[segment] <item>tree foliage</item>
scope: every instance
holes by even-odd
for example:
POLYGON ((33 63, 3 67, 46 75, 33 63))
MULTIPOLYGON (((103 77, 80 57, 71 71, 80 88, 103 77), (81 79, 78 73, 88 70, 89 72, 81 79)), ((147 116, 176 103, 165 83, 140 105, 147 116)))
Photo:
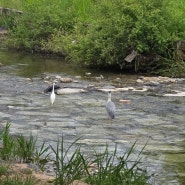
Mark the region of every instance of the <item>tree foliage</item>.
MULTIPOLYGON (((139 1, 133 0, 102 0, 98 1, 94 0, 55 0, 51 1, 45 0, 26 0, 21 5, 25 13, 21 16, 16 17, 14 21, 14 25, 10 27, 11 32, 8 43, 8 46, 40 52, 46 52, 65 55, 70 60, 91 66, 106 67, 116 66, 122 69, 126 69, 129 65, 125 62, 124 58, 134 50, 138 52, 139 56, 135 59, 139 64, 140 69, 145 69, 148 61, 158 65, 159 61, 162 63, 161 68, 165 64, 161 58, 165 58, 169 61, 168 66, 176 64, 177 60, 175 56, 176 49, 174 43, 178 40, 185 39, 185 20, 183 12, 185 11, 184 1, 178 2, 173 0, 167 1, 168 0, 161 1, 143 0, 139 1), (144 58, 149 58, 143 67, 140 61, 144 58)), ((130 67, 135 69, 134 62, 130 67)))

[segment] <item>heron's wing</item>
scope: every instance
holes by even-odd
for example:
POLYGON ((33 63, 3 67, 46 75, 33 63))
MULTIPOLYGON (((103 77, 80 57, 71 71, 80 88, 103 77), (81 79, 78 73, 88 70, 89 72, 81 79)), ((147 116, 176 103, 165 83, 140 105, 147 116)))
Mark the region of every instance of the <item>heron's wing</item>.
POLYGON ((54 103, 55 99, 55 93, 53 91, 50 96, 50 100, 52 104, 54 103))
POLYGON ((112 101, 108 101, 106 105, 106 109, 109 116, 113 119, 115 118, 115 112, 116 108, 114 103, 112 101))

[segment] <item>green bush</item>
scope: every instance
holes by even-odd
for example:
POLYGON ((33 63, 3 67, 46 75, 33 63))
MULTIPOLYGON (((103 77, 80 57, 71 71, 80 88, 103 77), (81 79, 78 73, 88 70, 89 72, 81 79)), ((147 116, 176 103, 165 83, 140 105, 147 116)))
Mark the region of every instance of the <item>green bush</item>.
MULTIPOLYGON (((130 67, 124 58, 134 50, 135 50, 142 56, 141 60, 145 57, 150 56, 150 61, 155 62, 158 56, 168 59, 171 66, 176 65, 175 50, 174 43, 181 38, 185 38, 184 30, 179 27, 173 28, 172 24, 175 24, 176 19, 172 22, 172 15, 167 11, 169 6, 167 2, 158 0, 159 1, 143 0, 139 2, 134 0, 130 1, 127 0, 123 1, 102 1, 94 5, 94 14, 87 17, 87 19, 83 22, 77 21, 77 22, 72 32, 57 32, 57 34, 53 33, 50 39, 45 45, 46 48, 55 52, 61 52, 68 56, 68 58, 73 61, 92 66, 104 67, 117 66, 122 69, 130 67)), ((130 65, 134 71, 135 65, 134 63, 130 65)), ((142 67, 142 64, 137 67, 142 67)))
POLYGON ((52 33, 53 33, 57 30, 69 30, 73 29, 74 23, 75 12, 72 6, 73 2, 72 0, 67 1, 63 0, 59 1, 56 0, 52 1, 45 0, 37 1, 27 0, 24 4, 24 14, 15 19, 14 27, 10 33, 10 38, 7 45, 22 49, 30 50, 40 52, 42 48, 42 43, 47 41, 52 33))
MULTIPOLYGON (((114 0, 116 1, 104 0, 97 1, 91 0, 63 0, 59 1, 55 0, 51 1, 47 0, 27 0, 20 2, 20 6, 24 12, 22 16, 17 16, 12 20, 5 22, 10 25, 9 38, 7 42, 7 46, 32 51, 50 53, 61 55, 65 55, 66 59, 93 67, 110 67, 114 66, 121 69, 126 69, 154 72, 162 74, 163 70, 169 71, 166 75, 171 75, 170 70, 166 70, 166 66, 170 68, 176 67, 177 71, 180 69, 179 66, 184 66, 183 61, 179 61, 176 55, 176 51, 175 42, 180 39, 185 39, 185 19, 184 15, 185 9, 185 1, 178 2, 174 0, 167 1, 155 0, 157 1, 147 0, 114 0), (128 63, 123 59, 134 50, 139 54, 134 63, 128 63), (164 65, 163 58, 168 61, 168 65, 164 65), (151 62, 153 67, 150 70, 151 62), (159 72, 157 67, 161 67, 159 72), (161 65, 157 65, 161 62, 161 65)), ((182 74, 185 70, 183 67, 182 74)))

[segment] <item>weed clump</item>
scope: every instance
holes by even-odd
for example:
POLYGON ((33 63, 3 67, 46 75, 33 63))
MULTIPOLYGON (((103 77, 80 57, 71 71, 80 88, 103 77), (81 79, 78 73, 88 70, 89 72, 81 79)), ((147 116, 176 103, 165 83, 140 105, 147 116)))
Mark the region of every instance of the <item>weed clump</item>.
MULTIPOLYGON (((0 160, 3 161, 8 161, 10 158, 13 163, 13 160, 17 160, 21 162, 31 163, 35 163, 39 165, 43 171, 45 170, 44 166, 49 160, 49 149, 54 154, 55 176, 54 185, 67 185, 72 183, 76 180, 84 181, 89 184, 96 185, 129 185, 149 185, 148 181, 149 177, 147 175, 146 171, 139 169, 139 165, 141 161, 141 154, 144 148, 142 150, 134 160, 131 158, 133 153, 135 156, 134 150, 136 142, 132 145, 130 149, 121 156, 117 154, 117 146, 113 152, 110 152, 107 144, 104 151, 99 153, 94 150, 92 156, 86 157, 85 153, 81 151, 79 143, 80 138, 77 139, 68 146, 64 145, 64 139, 58 140, 56 147, 50 145, 45 147, 45 142, 42 144, 40 149, 38 150, 36 146, 36 140, 31 136, 27 139, 21 135, 13 138, 9 133, 10 125, 8 122, 0 135, 0 140, 3 144, 4 147, 0 150, 0 160)), ((30 172, 24 179, 20 176, 11 176, 8 174, 8 170, 11 165, 5 165, 1 161, 0 166, 0 180, 3 184, 2 185, 10 184, 29 185, 33 185, 40 184, 31 176, 30 172)))

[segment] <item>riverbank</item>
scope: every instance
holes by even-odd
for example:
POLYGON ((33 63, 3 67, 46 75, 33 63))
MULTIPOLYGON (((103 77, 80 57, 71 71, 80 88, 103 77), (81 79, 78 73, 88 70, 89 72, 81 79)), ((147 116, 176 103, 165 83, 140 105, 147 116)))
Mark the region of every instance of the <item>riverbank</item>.
POLYGON ((3 2, 3 5, 12 7, 12 14, 5 15, 0 17, 0 25, 5 26, 9 31, 9 35, 6 43, 6 47, 27 51, 34 53, 46 53, 54 54, 58 56, 65 56, 66 62, 71 61, 78 64, 96 68, 100 68, 104 70, 110 69, 141 73, 174 77, 184 77, 185 71, 185 65, 181 57, 179 57, 176 46, 177 41, 185 39, 184 30, 185 30, 184 17, 184 2, 181 7, 177 2, 173 0, 169 2, 165 1, 161 2, 155 2, 148 0, 143 3, 135 0, 130 4, 130 0, 122 1, 113 3, 107 0, 98 2, 79 0, 78 2, 71 0, 67 3, 63 0, 59 2, 55 0, 51 3, 46 0, 39 1, 37 0, 31 3, 16 1, 11 3, 3 2), (14 9, 18 7, 21 11, 16 14, 14 9))
POLYGON ((73 185, 78 184, 83 185, 87 185, 85 182, 89 184, 103 184, 122 183, 130 181, 134 184, 140 182, 147 185, 148 177, 145 170, 142 171, 137 169, 140 159, 139 157, 142 151, 134 161, 130 162, 130 157, 134 150, 136 141, 132 146, 124 155, 120 156, 117 155, 117 147, 113 153, 110 153, 108 146, 106 146, 105 151, 101 153, 94 152, 93 158, 89 157, 81 151, 81 147, 79 144, 75 146, 80 138, 74 141, 71 145, 66 147, 63 139, 57 142, 57 148, 50 145, 47 147, 44 141, 40 147, 36 146, 36 140, 31 134, 28 139, 20 134, 16 136, 10 135, 10 125, 8 122, 1 132, 0 129, 0 142, 2 142, 2 146, 0 149, 0 179, 2 185, 16 183, 20 185, 26 182, 30 184, 40 185, 49 183, 54 184, 67 184, 73 185), (50 148, 55 156, 53 161, 50 160, 50 153, 47 152, 50 148), (73 148, 72 155, 68 152, 73 148), (16 163, 16 161, 20 161, 20 163, 16 163), (101 179, 97 178, 101 175, 101 179))
MULTIPOLYGON (((45 172, 43 172, 40 170, 36 170, 30 165, 26 163, 18 163, 10 164, 8 161, 8 173, 9 173, 8 177, 6 173, 2 175, 1 173, 0 178, 2 182, 5 178, 12 179, 12 184, 14 181, 14 177, 16 180, 16 176, 18 178, 17 180, 18 182, 18 179, 21 180, 22 184, 27 179, 32 179, 32 181, 38 185, 54 185, 54 180, 55 176, 50 176, 45 174, 45 172)), ((1 166, 0 164, 1 168, 2 168, 2 163, 1 166)))

